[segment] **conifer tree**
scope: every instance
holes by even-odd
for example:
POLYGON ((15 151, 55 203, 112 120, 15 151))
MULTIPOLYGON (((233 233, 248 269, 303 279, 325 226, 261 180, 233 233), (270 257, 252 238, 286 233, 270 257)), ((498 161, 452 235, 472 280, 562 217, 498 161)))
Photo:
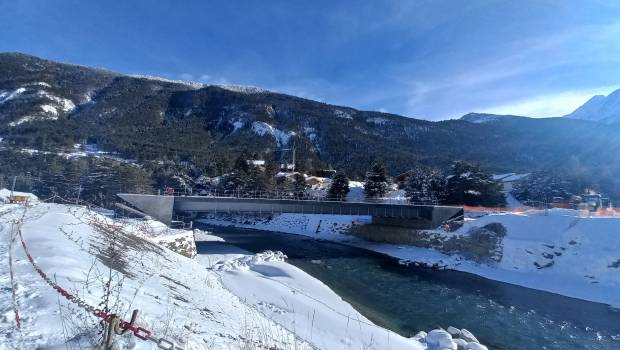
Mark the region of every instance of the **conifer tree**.
POLYGON ((387 177, 385 165, 381 162, 375 162, 371 167, 371 169, 366 173, 366 177, 364 187, 364 191, 367 198, 380 198, 384 196, 388 191, 389 183, 387 177))
POLYGON ((344 173, 339 172, 335 175, 333 179, 330 187, 328 191, 328 199, 333 200, 337 200, 344 201, 349 191, 349 180, 344 173))
POLYGON ((292 184, 294 196, 298 198, 303 197, 304 197, 306 189, 308 187, 304 176, 298 173, 294 175, 293 180, 293 184, 292 184))
POLYGON ((450 174, 447 178, 446 185, 446 202, 450 204, 493 207, 506 205, 501 183, 493 180, 491 174, 483 169, 478 165, 463 161, 456 161, 451 165, 450 174))
POLYGON ((438 171, 434 169, 418 168, 413 170, 407 181, 405 188, 406 196, 410 202, 419 203, 433 203, 439 201, 444 197, 445 187, 445 177, 438 171))

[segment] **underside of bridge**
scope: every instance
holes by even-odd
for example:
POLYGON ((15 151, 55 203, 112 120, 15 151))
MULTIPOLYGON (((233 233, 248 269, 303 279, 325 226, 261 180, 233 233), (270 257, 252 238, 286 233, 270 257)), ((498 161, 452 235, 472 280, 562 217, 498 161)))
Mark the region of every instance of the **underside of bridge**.
POLYGON ((431 229, 436 228, 445 222, 453 220, 462 220, 464 208, 449 206, 418 205, 371 203, 278 199, 258 199, 196 196, 171 196, 136 194, 123 194, 117 195, 132 207, 166 224, 170 224, 175 216, 194 217, 206 213, 289 213, 312 214, 349 215, 364 215, 371 216, 373 225, 403 227, 417 229, 431 229))

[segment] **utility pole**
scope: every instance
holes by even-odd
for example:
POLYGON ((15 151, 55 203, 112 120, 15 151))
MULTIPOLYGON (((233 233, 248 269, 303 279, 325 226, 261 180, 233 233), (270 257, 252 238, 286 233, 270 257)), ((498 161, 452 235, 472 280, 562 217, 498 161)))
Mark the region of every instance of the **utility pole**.
POLYGON ((14 192, 16 181, 17 176, 15 175, 13 179, 11 193, 11 195, 9 196, 13 197, 14 193, 14 192))
POLYGON ((296 150, 294 146, 293 145, 292 152, 293 150, 292 159, 292 163, 293 165, 292 170, 293 174, 295 172, 296 160, 296 150))
POLYGON ((82 188, 81 181, 81 177, 79 181, 79 185, 76 201, 76 205, 79 205, 79 201, 82 188))

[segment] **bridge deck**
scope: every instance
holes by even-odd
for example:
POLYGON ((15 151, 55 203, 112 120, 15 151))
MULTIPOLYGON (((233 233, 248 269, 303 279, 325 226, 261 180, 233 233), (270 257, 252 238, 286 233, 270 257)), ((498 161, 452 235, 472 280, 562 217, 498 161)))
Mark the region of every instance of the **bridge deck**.
POLYGON ((462 215, 463 211, 462 207, 424 205, 389 204, 379 203, 327 201, 282 199, 265 199, 197 196, 169 196, 126 194, 119 194, 120 197, 138 209, 165 222, 169 222, 173 213, 181 214, 220 213, 224 212, 255 213, 290 213, 313 214, 350 215, 365 215, 380 219, 396 220, 400 219, 404 222, 416 223, 420 226, 436 227, 445 221, 462 215))

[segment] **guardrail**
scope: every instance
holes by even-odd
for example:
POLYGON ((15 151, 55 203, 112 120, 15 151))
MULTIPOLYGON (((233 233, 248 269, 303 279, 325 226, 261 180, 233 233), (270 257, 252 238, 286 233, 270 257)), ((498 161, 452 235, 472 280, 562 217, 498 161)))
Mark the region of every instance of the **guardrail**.
POLYGON ((194 191, 190 189, 168 187, 167 189, 158 191, 156 195, 171 196, 199 196, 217 198, 259 199, 286 200, 301 200, 306 201, 329 202, 365 203, 378 204, 411 205, 439 205, 438 200, 428 201, 410 201, 406 198, 378 197, 380 198, 365 198, 362 200, 347 200, 347 196, 328 196, 305 192, 303 193, 291 191, 236 191, 228 190, 224 191, 212 190, 208 190, 194 191))

